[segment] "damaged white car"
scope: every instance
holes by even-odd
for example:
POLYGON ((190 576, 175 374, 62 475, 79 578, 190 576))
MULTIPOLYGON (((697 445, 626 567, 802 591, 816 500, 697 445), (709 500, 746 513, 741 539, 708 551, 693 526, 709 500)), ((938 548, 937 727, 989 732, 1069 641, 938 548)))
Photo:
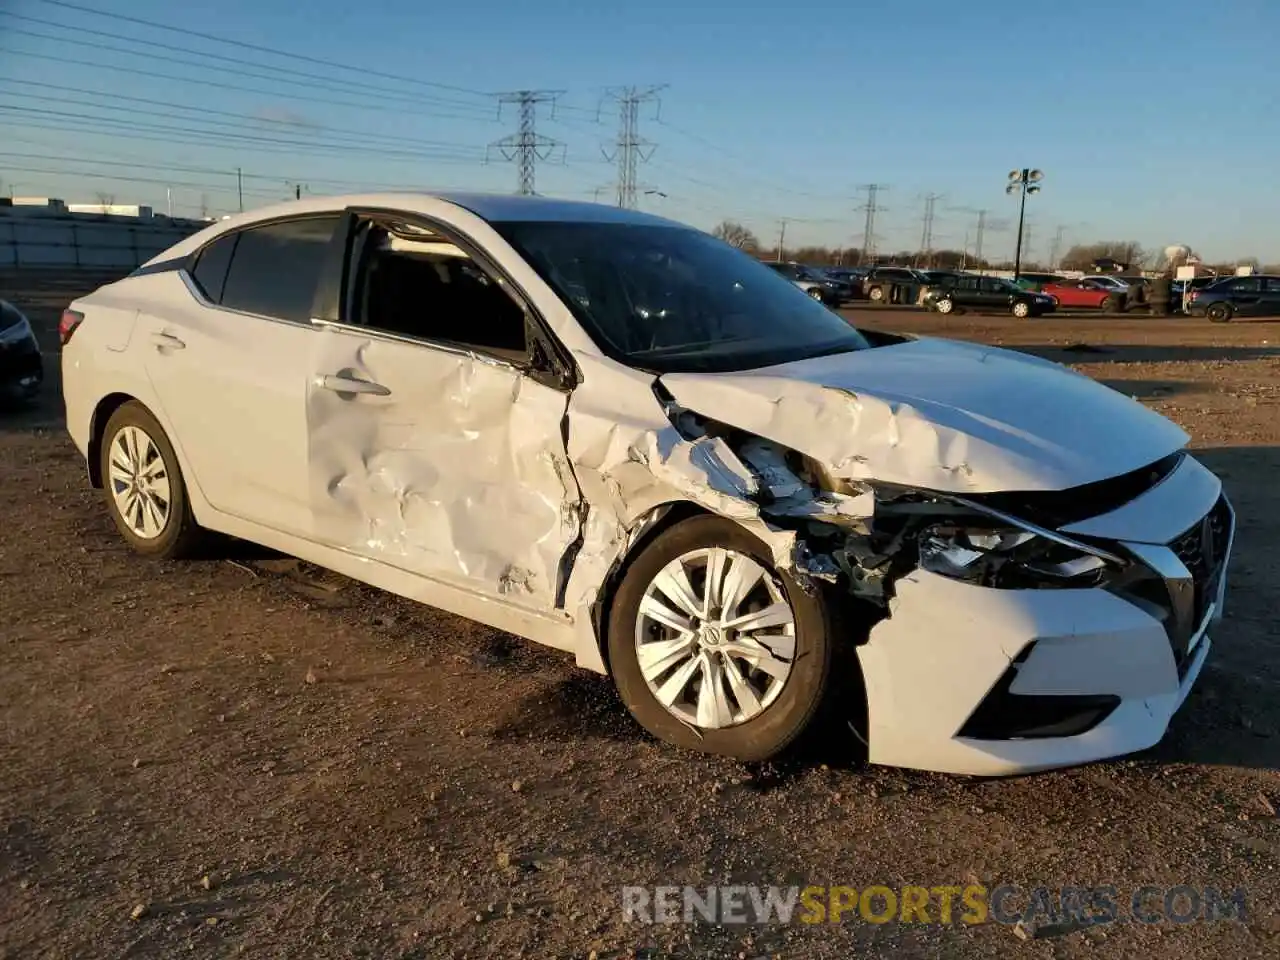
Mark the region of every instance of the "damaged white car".
POLYGON ((1121 755, 1156 743, 1201 670, 1222 605, 1235 519, 1217 478, 1184 451, 1185 433, 1138 403, 1057 365, 1001 349, 859 331, 748 255, 681 224, 611 207, 509 196, 381 194, 294 202, 234 217, 188 238, 127 277, 71 304, 60 326, 67 426, 123 537, 140 553, 176 558, 212 530, 264 544, 390 591, 572 653, 580 666, 611 675, 628 710, 653 734, 675 744, 752 760, 777 755, 806 729, 831 691, 853 680, 861 702, 845 704, 872 762, 970 774, 1007 774, 1121 755))

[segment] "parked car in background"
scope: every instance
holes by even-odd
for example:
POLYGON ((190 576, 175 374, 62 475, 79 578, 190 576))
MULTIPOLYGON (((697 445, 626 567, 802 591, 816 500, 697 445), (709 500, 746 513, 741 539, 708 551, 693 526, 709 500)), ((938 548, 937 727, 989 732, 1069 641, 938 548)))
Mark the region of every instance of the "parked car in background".
POLYGON ((1178 312, 1184 312, 1190 301, 1187 296, 1189 292, 1195 294, 1212 284, 1224 279, 1221 275, 1198 276, 1189 280, 1174 280, 1171 286, 1171 309, 1178 312))
POLYGON ((1188 312, 1194 316, 1205 316, 1213 322, 1227 322, 1236 316, 1280 316, 1280 276, 1254 274, 1247 276, 1233 276, 1221 278, 1197 291, 1193 289, 1188 295, 1188 312))
POLYGON ((1039 292, 1052 298, 1057 306, 1068 308, 1100 309, 1109 312, 1120 312, 1125 304, 1125 294, 1107 285, 1101 284, 1089 279, 1076 280, 1064 279, 1058 282, 1046 284, 1039 292))
POLYGON ((1129 289, 1129 284, 1124 280, 1118 277, 1109 275, 1088 275, 1081 278, 1083 280, 1087 280, 1092 281, 1118 292, 1123 292, 1127 293, 1129 289))
POLYGON ((925 298, 925 306, 946 315, 961 307, 993 311, 1007 311, 1020 318, 1043 315, 1056 309, 1052 297, 1022 289, 1005 278, 961 274, 954 282, 930 289, 925 298))
POLYGON ((44 373, 40 348, 28 319, 17 307, 7 301, 0 300, 0 399, 12 401, 25 401, 37 395, 43 381, 44 373))
POLYGON ((1058 274, 1042 272, 1022 272, 1013 282, 1024 289, 1040 292, 1045 284, 1059 282, 1065 278, 1058 274))
MULTIPOLYGON (((742 251, 691 227, 629 209, 532 197, 386 193, 294 200, 221 220, 160 254, 131 275, 70 303, 59 326, 66 428, 123 542, 139 555, 170 560, 195 553, 208 530, 245 539, 558 650, 617 685, 619 702, 651 735, 679 746, 756 762, 781 754, 819 717, 866 742, 869 762, 985 776, 1071 765, 1145 749, 1159 741, 1202 670, 1223 605, 1235 517, 1218 479, 1187 452, 1188 434, 1139 402, 1050 361, 985 345, 858 330, 742 251)), ((439 703, 462 723, 475 720, 464 703, 439 703)), ((163 683, 147 695, 182 701, 178 687, 163 683)))
POLYGON ((766 266, 790 280, 798 287, 811 297, 830 306, 837 306, 845 300, 852 299, 852 288, 827 276, 816 268, 792 262, 783 262, 765 261, 766 266))
POLYGON ((857 297, 861 295, 862 289, 862 281, 870 268, 864 267, 825 267, 824 272, 829 277, 847 285, 851 293, 851 297, 857 297))
POLYGON ((891 266, 877 266, 868 271, 862 282, 863 291, 866 298, 875 302, 886 301, 889 297, 889 287, 894 285, 919 287, 927 285, 924 276, 919 272, 911 268, 891 266))

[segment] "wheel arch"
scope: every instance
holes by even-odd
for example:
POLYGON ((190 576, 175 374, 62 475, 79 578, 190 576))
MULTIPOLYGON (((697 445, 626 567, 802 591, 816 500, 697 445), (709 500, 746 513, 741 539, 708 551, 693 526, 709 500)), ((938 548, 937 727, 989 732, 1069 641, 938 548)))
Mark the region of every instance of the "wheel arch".
POLYGON ((104 486, 101 470, 101 448, 107 424, 111 417, 120 407, 129 402, 143 403, 132 395, 122 392, 113 392, 106 395, 98 401, 91 415, 87 455, 87 467, 91 486, 95 489, 100 489, 104 486))
POLYGON ((632 524, 631 529, 634 537, 618 555, 602 581, 597 600, 591 609, 592 631, 598 654, 606 674, 612 675, 608 648, 608 627, 617 590, 632 563, 657 536, 674 525, 696 516, 718 516, 713 512, 690 500, 665 501, 652 507, 632 524))

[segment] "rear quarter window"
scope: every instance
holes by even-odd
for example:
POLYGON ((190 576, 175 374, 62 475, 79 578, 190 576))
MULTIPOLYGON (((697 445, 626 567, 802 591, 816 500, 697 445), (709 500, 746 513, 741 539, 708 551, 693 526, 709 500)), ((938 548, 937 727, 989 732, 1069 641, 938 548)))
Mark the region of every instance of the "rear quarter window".
POLYGON ((216 304, 221 302, 227 275, 239 234, 231 234, 215 240, 196 255, 193 268, 189 271, 197 286, 209 301, 216 304))
POLYGON ((241 231, 226 277, 221 300, 222 306, 254 314, 303 323, 309 322, 317 285, 326 260, 329 242, 340 220, 337 215, 271 223, 241 231))

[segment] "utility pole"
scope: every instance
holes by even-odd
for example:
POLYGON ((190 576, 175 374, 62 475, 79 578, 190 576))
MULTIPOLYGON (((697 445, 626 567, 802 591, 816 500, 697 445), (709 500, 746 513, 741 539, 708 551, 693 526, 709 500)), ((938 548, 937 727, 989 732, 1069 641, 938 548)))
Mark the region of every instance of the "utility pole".
POLYGON ((870 258, 874 263, 875 251, 875 221, 877 212, 882 209, 878 204, 878 196, 881 191, 888 189, 887 185, 872 183, 863 185, 859 188, 860 192, 865 191, 867 195, 867 201, 860 209, 865 211, 865 220, 863 233, 862 252, 863 258, 870 258))
POLYGON ((1019 221, 1015 251, 1014 280, 1018 279, 1020 275, 1024 232, 1026 199, 1029 194, 1038 193, 1043 175, 1042 170, 1031 168, 1020 168, 1010 172, 1007 179, 1006 193, 1012 195, 1016 193, 1020 195, 1019 221))
POLYGON ((639 115, 641 105, 648 102, 656 103, 655 114, 660 107, 659 93, 666 85, 656 85, 645 88, 631 86, 609 91, 606 95, 618 103, 619 129, 613 152, 602 151, 607 161, 616 162, 618 167, 617 190, 617 205, 622 208, 633 209, 637 206, 637 193, 638 189, 637 170, 639 162, 647 162, 657 146, 639 135, 639 115))
POLYGON ((780 222, 780 231, 775 261, 780 263, 782 260, 784 249, 787 220, 784 217, 780 222))
POLYGON ((239 210, 242 214, 244 210, 243 199, 242 172, 240 167, 237 167, 237 187, 239 206, 239 210))
POLYGON ((207 219, 208 215, 208 211, 207 194, 202 193, 200 200, 200 213, 201 219, 207 219))
POLYGON ((920 249, 925 258, 925 268, 932 267, 933 228, 935 217, 935 205, 937 200, 942 199, 942 195, 930 193, 924 197, 924 211, 920 249))
POLYGON ((1022 247, 1022 252, 1027 260, 1031 260, 1032 240, 1032 234, 1034 225, 1033 221, 1028 220, 1025 224, 1023 232, 1022 247))
POLYGON ((171 188, 167 186, 166 189, 166 204, 167 216, 172 220, 172 199, 171 188))
POLYGON ((984 271, 984 263, 982 255, 983 240, 986 227, 986 218, 988 211, 984 209, 977 212, 977 221, 974 258, 978 265, 980 273, 984 271))

